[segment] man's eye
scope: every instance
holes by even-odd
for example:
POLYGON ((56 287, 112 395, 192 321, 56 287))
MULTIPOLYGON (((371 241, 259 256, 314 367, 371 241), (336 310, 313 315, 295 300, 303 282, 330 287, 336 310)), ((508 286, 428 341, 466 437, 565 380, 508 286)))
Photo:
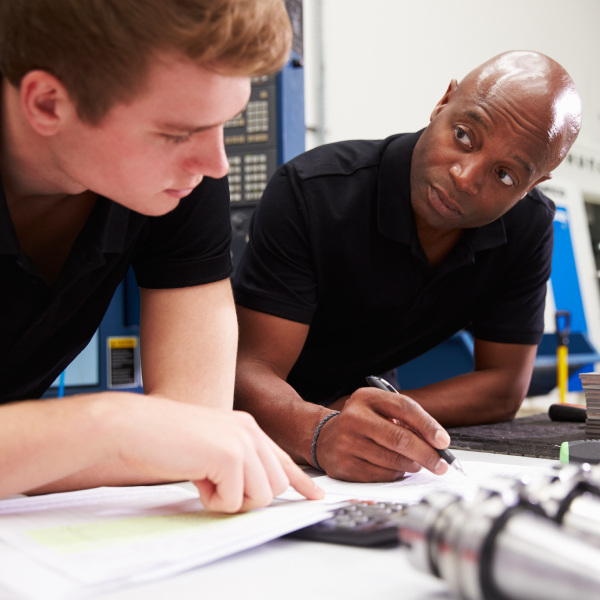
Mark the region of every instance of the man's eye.
POLYGON ((168 141, 175 144, 183 143, 189 140, 190 139, 190 135, 188 134, 179 136, 166 134, 163 134, 163 137, 168 141))
POLYGON ((512 177, 505 171, 501 169, 498 172, 498 176, 500 180, 503 184, 507 186, 511 186, 515 185, 515 183, 512 177))
POLYGON ((469 148, 473 147, 472 146, 471 141, 466 131, 460 127, 458 125, 455 129, 455 135, 456 137, 460 142, 462 144, 469 148))

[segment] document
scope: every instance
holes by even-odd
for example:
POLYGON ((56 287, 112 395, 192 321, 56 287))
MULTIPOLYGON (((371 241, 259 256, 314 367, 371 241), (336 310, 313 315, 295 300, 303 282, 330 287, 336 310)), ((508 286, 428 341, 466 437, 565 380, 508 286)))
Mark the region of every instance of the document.
POLYGON ((419 501, 430 492, 441 490, 454 493, 466 497, 474 495, 481 485, 489 481, 500 479, 528 478, 541 471, 539 466, 531 466, 484 462, 470 460, 461 462, 467 476, 451 468, 444 475, 438 476, 424 469, 416 473, 407 473, 403 479, 389 483, 355 483, 336 480, 326 476, 314 477, 315 482, 324 489, 329 497, 352 498, 364 500, 390 501, 404 503, 415 503, 419 501))
POLYGON ((116 488, 103 488, 42 496, 0 500, 0 597, 21 598, 25 600, 55 600, 84 599, 122 587, 168 576, 256 546, 328 517, 333 510, 349 499, 392 501, 410 503, 417 502, 432 491, 443 490, 466 496, 475 493, 481 484, 493 478, 528 478, 541 468, 470 460, 462 462, 467 476, 451 469, 441 477, 424 470, 392 483, 368 484, 343 482, 324 476, 315 477, 315 481, 327 492, 325 500, 314 502, 305 500, 291 488, 268 507, 236 515, 225 515, 204 510, 196 492, 191 486, 169 485, 116 488), (2 588, 9 591, 9 596, 2 596, 2 588))
POLYGON ((0 500, 0 585, 25 599, 84 598, 122 586, 167 576, 261 544, 297 529, 328 517, 334 505, 326 501, 312 502, 304 500, 291 490, 274 501, 269 507, 235 515, 225 515, 204 510, 196 492, 175 485, 105 488, 42 496, 0 500))

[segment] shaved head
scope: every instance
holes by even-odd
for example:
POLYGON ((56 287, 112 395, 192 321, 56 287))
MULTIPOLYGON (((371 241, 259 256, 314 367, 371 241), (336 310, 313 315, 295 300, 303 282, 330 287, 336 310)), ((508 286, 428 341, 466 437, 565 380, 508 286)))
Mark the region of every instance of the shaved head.
POLYGON ((581 99, 573 81, 565 69, 558 63, 544 54, 530 51, 511 51, 497 55, 473 70, 459 83, 456 91, 458 95, 469 94, 479 101, 494 104, 496 99, 508 106, 524 121, 534 124, 541 141, 546 143, 547 149, 544 158, 547 162, 546 169, 552 170, 562 161, 577 137, 581 124, 581 99))
POLYGON ((418 227, 435 231, 464 229, 482 226, 499 218, 535 187, 552 176, 552 172, 564 159, 579 133, 581 122, 581 100, 572 79, 561 65, 543 54, 526 51, 512 51, 495 56, 470 72, 460 83, 453 79, 444 95, 434 108, 428 125, 415 146, 411 163, 411 201, 418 227))

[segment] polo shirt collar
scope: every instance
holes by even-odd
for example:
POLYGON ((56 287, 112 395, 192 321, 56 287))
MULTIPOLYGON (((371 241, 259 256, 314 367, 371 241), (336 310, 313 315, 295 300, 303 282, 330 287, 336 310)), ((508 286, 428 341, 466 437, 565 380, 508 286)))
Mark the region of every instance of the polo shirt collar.
MULTIPOLYGON (((412 247, 416 240, 416 226, 411 203, 410 176, 411 162, 414 148, 424 129, 415 133, 393 136, 385 149, 380 163, 378 202, 378 224, 380 232, 388 237, 412 247)), ((472 253, 500 246, 507 242, 506 233, 503 218, 501 217, 495 221, 480 227, 467 230, 462 239, 472 253)))
POLYGON ((416 229, 411 203, 410 182, 410 174, 412 155, 415 146, 423 130, 416 133, 405 134, 392 138, 390 142, 385 149, 380 164, 378 202, 378 224, 381 233, 397 241, 411 245, 416 229))
POLYGON ((472 229, 468 231, 468 239, 470 244, 475 252, 481 251, 500 246, 507 243, 506 231, 503 217, 500 217, 499 219, 481 227, 472 229))
POLYGON ((121 253, 126 247, 128 229, 131 212, 130 210, 115 202, 100 196, 96 208, 99 212, 99 225, 96 231, 98 247, 104 253, 121 253))
MULTIPOLYGON (((128 232, 130 210, 106 198, 99 196, 96 205, 83 228, 90 232, 93 243, 101 253, 121 253, 126 247, 128 232)), ((0 173, 0 255, 10 255, 17 256, 21 254, 20 245, 13 226, 6 200, 2 179, 0 173)))

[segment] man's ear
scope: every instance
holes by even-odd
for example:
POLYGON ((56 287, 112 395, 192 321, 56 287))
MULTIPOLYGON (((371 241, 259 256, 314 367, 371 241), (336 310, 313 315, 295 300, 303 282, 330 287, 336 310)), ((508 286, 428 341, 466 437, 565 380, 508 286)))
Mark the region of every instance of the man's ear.
POLYGON ((457 79, 452 79, 449 85, 447 90, 442 98, 438 103, 433 110, 431 114, 430 119, 431 120, 441 112, 445 106, 449 103, 455 92, 458 85, 457 79))
POLYGON ((551 173, 548 174, 541 177, 534 183, 530 186, 525 194, 523 194, 522 198, 524 198, 533 188, 542 183, 545 181, 549 180, 553 177, 551 173))
POLYGON ((63 84, 54 76, 44 70, 34 70, 27 73, 22 79, 19 89, 21 104, 24 116, 32 127, 39 135, 46 136, 54 135, 60 128, 66 118, 74 112, 75 108, 63 84))

